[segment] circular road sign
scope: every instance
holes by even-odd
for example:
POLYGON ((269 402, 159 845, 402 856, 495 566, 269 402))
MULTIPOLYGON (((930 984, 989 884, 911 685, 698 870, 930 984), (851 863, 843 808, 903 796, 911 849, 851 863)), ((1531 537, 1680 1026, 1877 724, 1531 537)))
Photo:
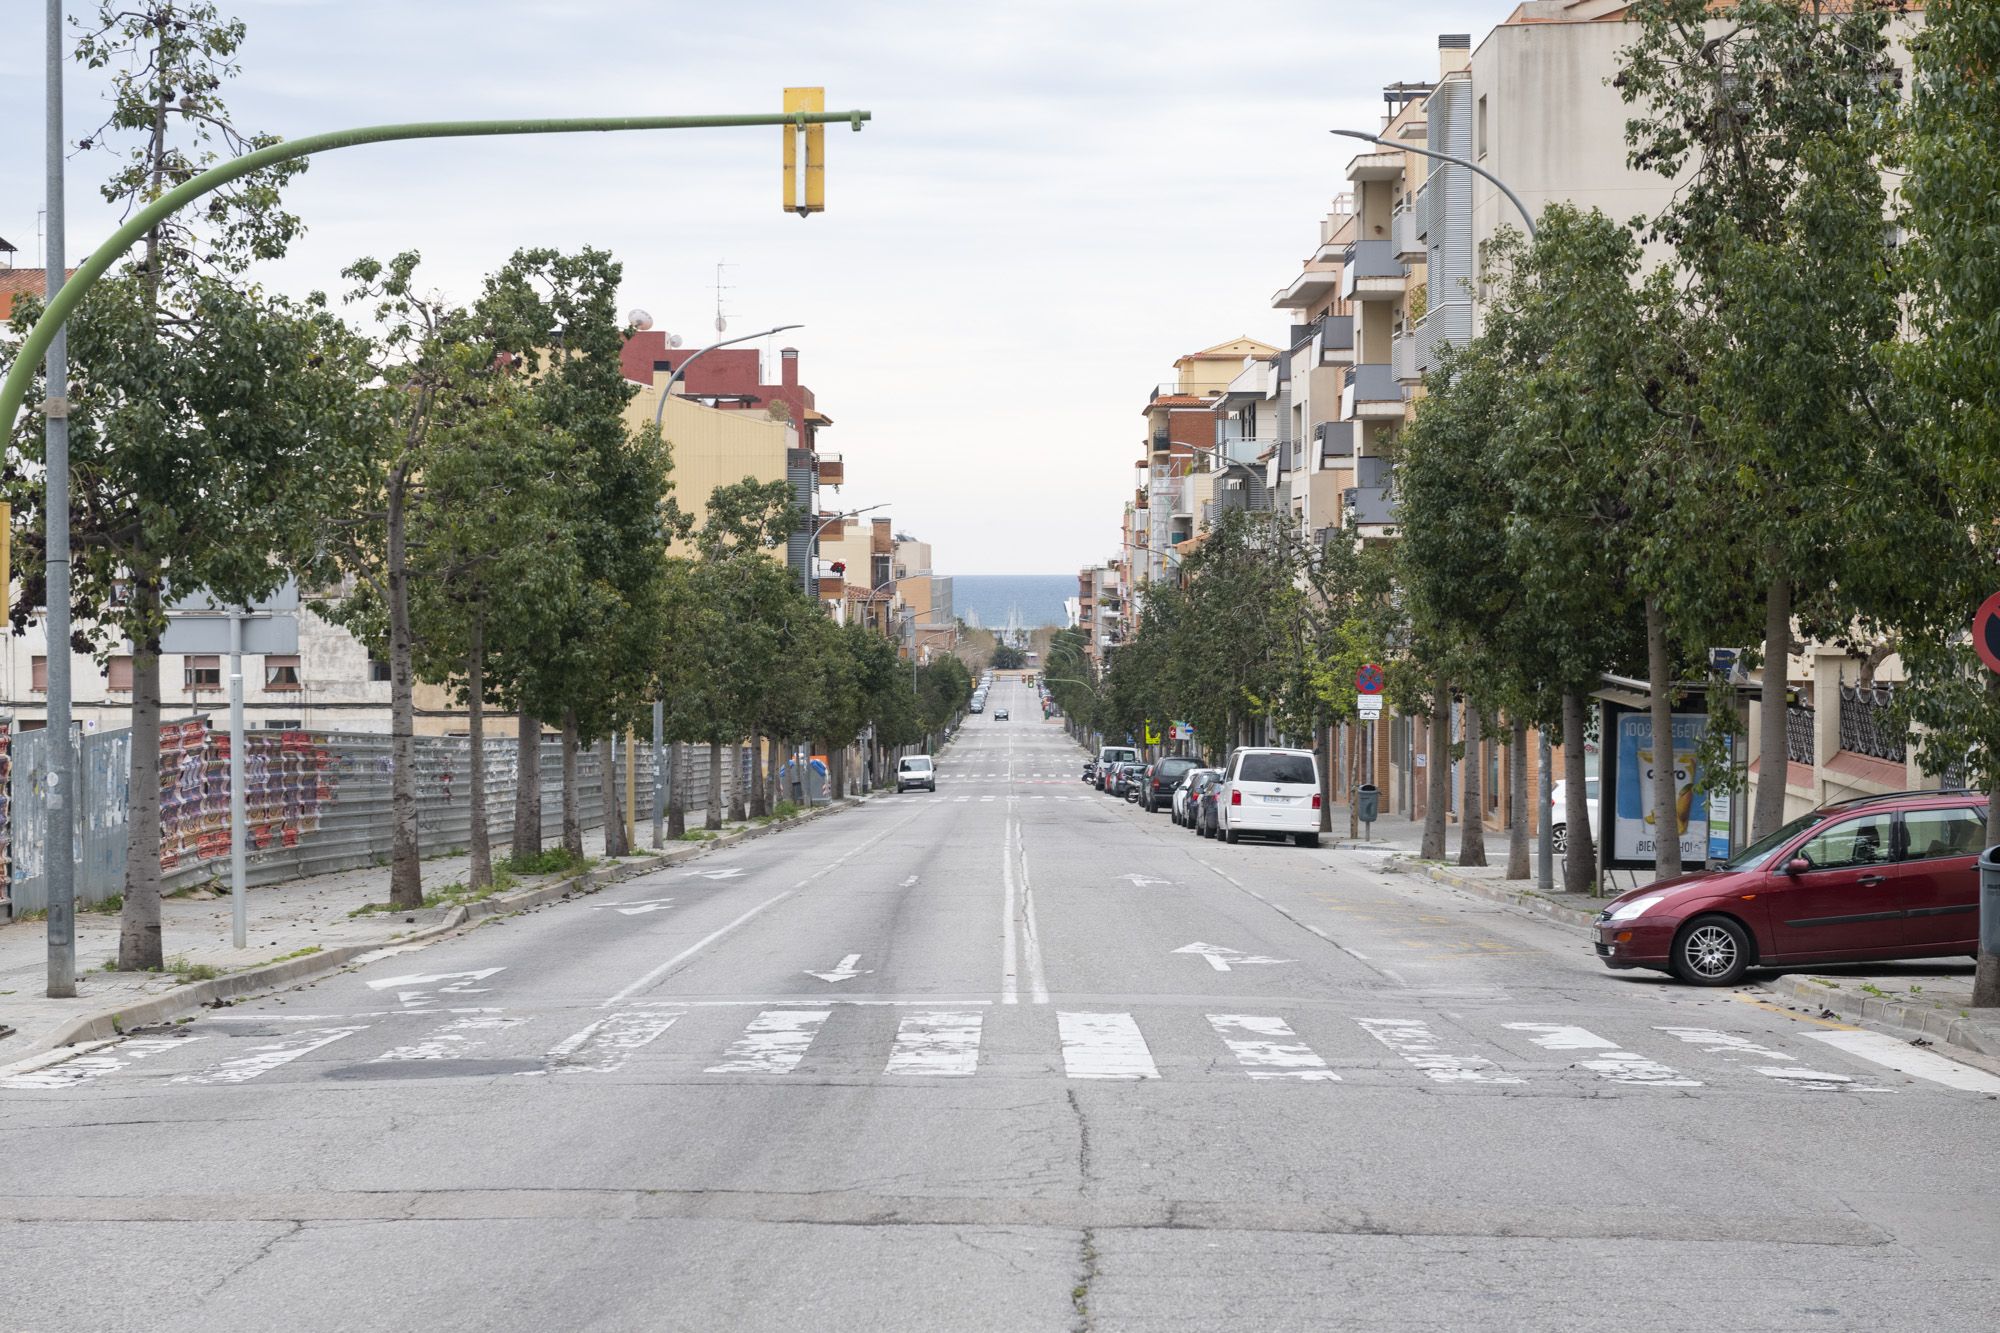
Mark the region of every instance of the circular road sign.
POLYGON ((1981 605, 1973 620, 1972 630, 1975 649, 1988 668, 2000 674, 2000 593, 1995 593, 1981 605))
POLYGON ((1355 682, 1357 692, 1363 694, 1380 694, 1383 688, 1383 670, 1381 666, 1371 663, 1363 666, 1358 670, 1355 682))

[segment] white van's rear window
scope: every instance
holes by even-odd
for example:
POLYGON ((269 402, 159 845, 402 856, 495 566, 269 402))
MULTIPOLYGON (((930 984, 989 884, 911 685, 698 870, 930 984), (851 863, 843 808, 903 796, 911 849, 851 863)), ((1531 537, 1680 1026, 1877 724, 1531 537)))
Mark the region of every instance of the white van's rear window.
POLYGON ((1244 755, 1238 779, 1244 781, 1316 785, 1317 779, 1314 762, 1309 756, 1285 754, 1251 754, 1244 755))

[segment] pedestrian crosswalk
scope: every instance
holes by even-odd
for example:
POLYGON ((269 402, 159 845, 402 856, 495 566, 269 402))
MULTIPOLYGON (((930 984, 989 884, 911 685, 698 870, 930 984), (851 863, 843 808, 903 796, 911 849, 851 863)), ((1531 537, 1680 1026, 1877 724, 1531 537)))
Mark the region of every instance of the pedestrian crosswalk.
POLYGON ((1645 1024, 1632 1017, 1586 1026, 1562 1021, 1461 1014, 1341 1013, 1323 1005, 1287 1012, 1202 1012, 1186 1005, 1125 1010, 1107 1006, 996 1007, 986 1000, 650 1001, 595 1016, 564 1010, 534 1013, 493 1008, 342 1016, 251 1015, 200 1020, 177 1032, 100 1045, 69 1059, 0 1071, 0 1093, 43 1093, 147 1083, 169 1087, 218 1088, 328 1076, 357 1077, 406 1062, 432 1062, 432 1072, 449 1075, 456 1060, 470 1076, 573 1077, 619 1073, 668 1081, 1057 1077, 1085 1082, 1164 1083, 1223 1078, 1273 1085, 1436 1084, 1504 1093, 1535 1085, 1694 1093, 1735 1088, 1890 1095, 1906 1090, 2000 1095, 2000 1077, 1874 1032, 1850 1029, 1751 1035, 1722 1025, 1645 1024))

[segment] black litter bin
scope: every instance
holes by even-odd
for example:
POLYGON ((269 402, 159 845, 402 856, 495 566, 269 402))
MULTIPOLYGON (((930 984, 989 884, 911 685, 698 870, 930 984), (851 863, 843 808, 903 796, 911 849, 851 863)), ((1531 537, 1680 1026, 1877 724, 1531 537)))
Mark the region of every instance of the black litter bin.
POLYGON ((2000 844, 1986 850, 1979 859, 1980 883, 1980 903, 1979 934, 1982 952, 2000 955, 2000 844))
POLYGON ((1356 791, 1356 810, 1358 821, 1365 823, 1374 823, 1379 816, 1380 796, 1378 787, 1373 784, 1361 784, 1356 791))

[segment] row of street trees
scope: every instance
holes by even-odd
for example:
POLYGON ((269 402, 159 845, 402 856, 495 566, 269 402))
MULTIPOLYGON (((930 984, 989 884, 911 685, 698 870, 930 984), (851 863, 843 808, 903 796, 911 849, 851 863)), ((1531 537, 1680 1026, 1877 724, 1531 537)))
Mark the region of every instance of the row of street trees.
MULTIPOLYGON (((1357 653, 1389 663, 1391 696, 1406 713, 1433 714, 1462 697, 1468 748, 1493 724, 1511 728, 1518 763, 1530 725, 1561 735, 1569 796, 1566 886, 1583 890, 1593 875, 1582 749, 1588 698, 1606 672, 1649 680, 1654 753, 1673 754, 1670 712, 1689 687, 1709 693, 1711 775, 1722 735, 1738 729, 1731 692, 1706 682, 1708 646, 1755 644, 1774 683, 1803 639, 1847 645, 1876 662, 1893 650, 1905 670, 1895 715, 1922 726, 1919 759, 2000 793, 2000 678, 1980 668, 1968 636, 1973 609, 2000 584, 2000 217, 2000 21, 1989 3, 1937 0, 1925 7, 1906 94, 1889 37, 1904 4, 1742 0, 1720 14, 1705 0, 1645 0, 1628 14, 1636 34, 1616 82, 1630 106, 1629 161, 1677 183, 1661 213, 1629 222, 1555 203, 1541 213, 1533 241, 1506 235, 1481 257, 1488 288, 1479 335, 1434 366, 1413 421, 1396 442, 1400 539, 1391 554, 1337 555, 1303 548, 1275 526, 1226 517, 1183 568, 1183 587, 1149 589, 1137 639, 1119 651, 1099 692, 1072 702, 1119 734, 1164 711, 1195 721, 1204 739, 1233 738, 1253 716, 1305 736, 1338 711, 1332 689, 1357 653)), ((1426 853, 1443 855, 1448 728, 1433 727, 1426 853)), ((1782 774, 1786 702, 1774 686, 1760 711, 1759 751, 1782 774)), ((1783 823, 1785 783, 1760 782, 1750 832, 1759 837, 1783 823)), ((2000 1004, 2000 962, 1981 958, 1978 993, 2000 1004)), ((1676 839, 1656 838, 1658 875, 1681 870, 1676 839)), ((1672 765, 1656 766, 1656 808, 1673 809, 1672 765)), ((1513 869, 1526 875, 1524 811, 1514 811, 1513 869)), ((1467 819, 1461 860, 1483 860, 1477 819, 1467 819)), ((1989 838, 2000 843, 2000 799, 1990 805, 1989 838)))
MULTIPOLYGON (((652 700, 663 700, 676 755, 690 741, 710 746, 708 828, 722 825, 723 747, 754 739, 756 781, 732 784, 738 818, 771 806, 779 741, 811 742, 837 757, 866 732, 885 747, 916 743, 947 726, 970 692, 956 662, 912 674, 880 635, 833 623, 786 569, 780 549, 795 520, 784 484, 722 487, 698 533, 673 497, 670 448, 653 427, 628 430, 616 297, 621 268, 606 252, 522 249, 487 278, 476 300, 460 306, 427 288, 414 252, 350 265, 344 304, 276 295, 254 280, 255 265, 282 256, 302 227, 281 196, 302 161, 246 177, 158 227, 124 267, 94 287, 69 321, 75 649, 102 657, 129 649, 133 666, 133 764, 119 967, 160 968, 160 658, 170 601, 205 588, 223 603, 251 603, 293 577, 389 662, 394 756, 390 903, 403 909, 421 904, 414 740, 416 683, 451 686, 467 706, 471 735, 471 887, 493 881, 482 741, 490 708, 522 718, 511 856, 526 861, 542 853, 538 757, 544 725, 559 730, 563 761, 562 848, 582 856, 575 762, 581 749, 649 721, 652 700)), ((111 114, 78 148, 112 157, 104 196, 129 211, 216 163, 270 141, 236 129, 221 96, 245 32, 204 0, 162 0, 131 10, 109 1, 78 31, 76 59, 111 77, 111 114)), ((43 421, 37 409, 15 425, 0 486, 14 507, 26 592, 14 605, 18 633, 41 603, 43 421)), ((684 832, 683 780, 674 781, 671 832, 684 832)), ((622 803, 616 766, 605 764, 608 809, 622 803)), ((13 327, 24 333, 41 305, 21 299, 13 327)), ((623 824, 610 818, 606 850, 625 852, 623 824)))

